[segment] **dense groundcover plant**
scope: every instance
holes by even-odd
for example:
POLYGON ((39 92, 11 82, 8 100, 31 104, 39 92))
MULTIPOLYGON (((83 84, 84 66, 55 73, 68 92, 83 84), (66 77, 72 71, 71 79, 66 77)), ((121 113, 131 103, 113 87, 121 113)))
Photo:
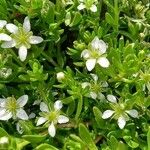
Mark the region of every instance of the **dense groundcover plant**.
POLYGON ((150 0, 0 0, 0 149, 5 150, 105 150, 150 150, 150 0))

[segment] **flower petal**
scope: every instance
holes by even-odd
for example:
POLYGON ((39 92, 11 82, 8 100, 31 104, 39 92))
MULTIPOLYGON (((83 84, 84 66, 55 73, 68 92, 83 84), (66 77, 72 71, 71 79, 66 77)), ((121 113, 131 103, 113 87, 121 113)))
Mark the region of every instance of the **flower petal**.
POLYGON ((103 119, 107 119, 111 117, 114 113, 116 111, 111 110, 107 110, 103 112, 102 117, 103 119))
POLYGON ((0 98, 0 107, 5 107, 5 102, 8 100, 4 98, 0 98))
POLYGON ((99 50, 101 54, 104 54, 105 53, 107 48, 108 48, 107 44, 102 40, 99 40, 99 50))
POLYGON ((87 86, 90 87, 92 85, 88 82, 85 82, 81 83, 81 85, 84 90, 87 86))
POLYGON ((16 44, 15 40, 10 40, 12 41, 3 42, 1 46, 3 48, 11 48, 15 46, 16 44))
POLYGON ((97 94, 94 92, 90 92, 90 94, 91 98, 96 99, 97 98, 97 94))
POLYGON ((3 41, 11 41, 12 39, 10 36, 4 33, 0 33, 0 40, 3 41))
POLYGON ((133 109, 132 110, 126 111, 130 116, 134 118, 138 118, 138 114, 137 110, 133 109))
POLYGON ((58 119, 58 123, 60 123, 60 124, 69 122, 69 118, 63 115, 59 115, 58 119))
POLYGON ((44 39, 39 36, 30 36, 29 40, 30 44, 38 44, 42 42, 43 40, 44 39))
POLYGON ((23 29, 27 32, 28 32, 32 29, 31 28, 29 17, 25 17, 23 25, 23 29))
POLYGON ((49 109, 47 105, 43 102, 41 102, 40 105, 40 110, 43 112, 49 112, 49 109))
POLYGON ((107 100, 113 103, 117 103, 116 97, 110 94, 108 95, 107 96, 107 100))
POLYGON ((80 10, 84 9, 86 6, 82 3, 79 5, 78 5, 77 9, 80 10))
MULTIPOLYGON (((0 145, 2 145, 5 144, 9 142, 9 140, 8 137, 4 136, 0 138, 0 145)), ((2 146, 2 147, 4 147, 2 146)), ((6 149, 4 148, 4 149, 6 149)), ((2 149, 3 149, 3 148, 2 149)))
POLYGON ((0 116, 4 115, 6 113, 6 109, 4 108, 0 108, 0 116))
POLYGON ((22 107, 27 103, 28 99, 28 95, 24 95, 20 97, 19 97, 17 101, 17 104, 21 107, 22 107))
POLYGON ((20 60, 22 61, 26 61, 25 60, 27 56, 27 48, 25 46, 21 46, 19 49, 19 52, 18 52, 20 60))
POLYGON ((118 119, 118 125, 120 129, 123 129, 126 123, 126 121, 124 117, 122 116, 121 115, 118 119))
POLYGON ((52 122, 48 128, 48 132, 51 137, 54 137, 56 133, 56 130, 54 125, 53 122, 52 122))
POLYGON ((97 12, 97 8, 96 5, 93 4, 90 8, 91 11, 93 12, 97 12))
POLYGON ((35 113, 31 113, 29 116, 29 119, 32 119, 36 117, 36 114, 35 113))
POLYGON ((56 110, 60 110, 61 109, 63 105, 61 101, 59 100, 57 100, 54 104, 54 109, 56 110))
POLYGON ((0 20, 0 29, 2 29, 7 23, 8 22, 4 20, 0 20))
POLYGON ((48 120, 46 118, 42 117, 40 117, 37 122, 36 126, 38 126, 46 122, 48 120))
POLYGON ((97 62, 98 64, 104 68, 105 68, 109 67, 109 63, 110 64, 107 58, 105 57, 100 57, 97 62))
POLYGON ((81 56, 82 57, 85 59, 88 59, 90 56, 89 50, 86 49, 82 51, 81 56))
POLYGON ((12 113, 10 112, 6 112, 2 115, 0 115, 0 120, 8 120, 12 117, 12 113))
POLYGON ((95 74, 90 74, 94 80, 94 81, 98 81, 98 76, 95 74))
POLYGON ((86 62, 86 66, 88 71, 90 71, 94 68, 96 63, 96 59, 88 59, 86 62))
POLYGON ((15 25, 11 23, 10 23, 6 25, 6 29, 11 33, 12 33, 16 34, 18 31, 18 27, 15 25))
POLYGON ((18 110, 17 111, 16 116, 21 119, 24 120, 28 120, 29 118, 25 111, 21 108, 18 110))

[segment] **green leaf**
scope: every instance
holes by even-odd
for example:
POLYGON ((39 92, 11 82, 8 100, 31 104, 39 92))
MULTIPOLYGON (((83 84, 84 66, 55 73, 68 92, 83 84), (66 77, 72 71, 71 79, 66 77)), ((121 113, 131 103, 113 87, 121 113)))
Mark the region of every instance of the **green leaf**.
POLYGON ((22 137, 26 140, 31 142, 32 143, 41 143, 44 139, 45 141, 46 135, 23 135, 22 137))
POLYGON ((36 147, 35 150, 60 150, 56 148, 53 146, 45 143, 43 144, 42 144, 36 147))
POLYGON ((9 135, 4 129, 0 127, 0 137, 6 136, 10 136, 9 135))
POLYGON ((136 142, 132 140, 131 141, 132 137, 130 136, 125 136, 123 137, 126 142, 131 148, 135 148, 139 147, 139 143, 136 142))
POLYGON ((81 111, 82 111, 83 101, 83 97, 81 95, 80 98, 78 100, 77 111, 76 112, 75 119, 77 120, 80 115, 81 111))
POLYGON ((147 140, 148 150, 150 150, 150 126, 147 134, 147 140))
POLYGON ((113 17, 108 13, 106 12, 105 16, 107 23, 109 23, 111 25, 115 25, 113 17))
POLYGON ((76 12, 74 17, 70 25, 69 26, 71 27, 76 25, 79 24, 82 19, 82 15, 78 12, 76 12))
POLYGON ((105 122, 102 118, 102 116, 101 118, 102 114, 100 110, 96 107, 93 107, 93 111, 94 113, 95 119, 98 125, 98 127, 104 129, 105 127, 105 122))
POLYGON ((89 131, 88 130, 85 126, 86 125, 80 124, 79 125, 79 134, 82 140, 86 143, 88 148, 91 150, 98 150, 93 140, 90 135, 89 131))

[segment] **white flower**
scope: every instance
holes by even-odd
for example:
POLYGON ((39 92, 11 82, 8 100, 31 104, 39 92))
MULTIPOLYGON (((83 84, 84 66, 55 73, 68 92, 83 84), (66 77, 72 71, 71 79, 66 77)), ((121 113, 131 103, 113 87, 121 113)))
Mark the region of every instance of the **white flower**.
POLYGON ((114 110, 107 110, 103 112, 102 117, 103 119, 107 119, 111 117, 112 115, 115 119, 119 120, 117 122, 120 129, 123 129, 126 123, 126 120, 127 122, 129 118, 128 115, 129 115, 134 118, 138 118, 138 114, 137 110, 133 109, 129 110, 126 110, 123 104, 118 104, 115 96, 111 95, 107 95, 107 100, 114 104, 113 107, 114 110))
POLYGON ((83 82, 81 85, 84 90, 87 86, 90 92, 87 96, 87 97, 91 97, 93 99, 97 99, 97 98, 101 100, 104 100, 105 98, 105 96, 101 93, 105 91, 105 90, 108 86, 107 82, 98 81, 98 76, 95 74, 91 74, 93 81, 92 79, 90 83, 88 82, 83 82))
POLYGON ((9 141, 8 137, 4 136, 0 138, 0 145, 3 144, 5 144, 9 142, 9 141))
POLYGON ((109 63, 110 64, 108 60, 105 55, 107 48, 107 46, 105 42, 101 40, 100 41, 98 37, 96 37, 92 40, 91 44, 91 48, 90 49, 86 49, 81 53, 81 57, 83 57, 86 61, 86 66, 88 70, 88 71, 92 71, 94 68, 97 62, 101 67, 105 68, 109 67, 109 63))
MULTIPOLYGON (((11 41, 12 39, 10 36, 4 33, 0 33, 0 41, 11 41)), ((2 31, 2 29, 6 26, 7 22, 7 21, 4 20, 0 20, 0 31, 2 31)))
POLYGON ((28 116, 24 110, 23 109, 24 105, 27 103, 28 99, 28 95, 24 95, 20 97, 17 100, 13 97, 8 97, 7 99, 3 98, 0 98, 0 120, 9 120, 11 118, 15 119, 18 118, 24 120, 28 120, 28 116))
POLYGON ((57 75, 57 79, 58 81, 62 81, 65 77, 65 74, 62 72, 58 72, 57 75))
POLYGON ((58 122, 60 124, 69 122, 69 118, 65 116, 60 114, 60 110, 62 107, 63 106, 61 101, 59 100, 54 103, 54 108, 51 112, 49 109, 47 105, 43 102, 41 102, 40 106, 40 110, 43 112, 39 114, 42 116, 40 117, 39 118, 36 125, 38 126, 44 124, 44 123, 48 124, 48 132, 51 137, 54 137, 56 133, 56 129, 55 126, 58 122))
POLYGON ((78 10, 82 10, 86 8, 87 10, 91 10, 93 12, 97 12, 97 8, 95 4, 97 4, 98 1, 96 0, 79 0, 80 3, 77 8, 78 10))
POLYGON ((30 32, 31 28, 30 21, 28 17, 27 16, 24 20, 23 27, 18 27, 15 25, 11 23, 10 23, 6 25, 6 28, 11 34, 12 32, 11 37, 11 41, 3 42, 1 46, 3 48, 10 48, 15 47, 19 49, 19 52, 18 52, 20 60, 23 61, 26 59, 27 55, 27 48, 28 50, 31 46, 31 44, 38 44, 42 42, 44 40, 41 37, 37 36, 33 36, 33 34, 31 30, 30 32))

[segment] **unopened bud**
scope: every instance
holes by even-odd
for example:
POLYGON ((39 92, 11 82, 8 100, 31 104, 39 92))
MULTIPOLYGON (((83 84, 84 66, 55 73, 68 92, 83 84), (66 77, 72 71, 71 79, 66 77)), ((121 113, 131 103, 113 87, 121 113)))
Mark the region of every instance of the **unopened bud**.
POLYGON ((57 72, 57 79, 58 81, 62 81, 65 77, 65 74, 63 72, 59 72, 58 74, 57 72))

